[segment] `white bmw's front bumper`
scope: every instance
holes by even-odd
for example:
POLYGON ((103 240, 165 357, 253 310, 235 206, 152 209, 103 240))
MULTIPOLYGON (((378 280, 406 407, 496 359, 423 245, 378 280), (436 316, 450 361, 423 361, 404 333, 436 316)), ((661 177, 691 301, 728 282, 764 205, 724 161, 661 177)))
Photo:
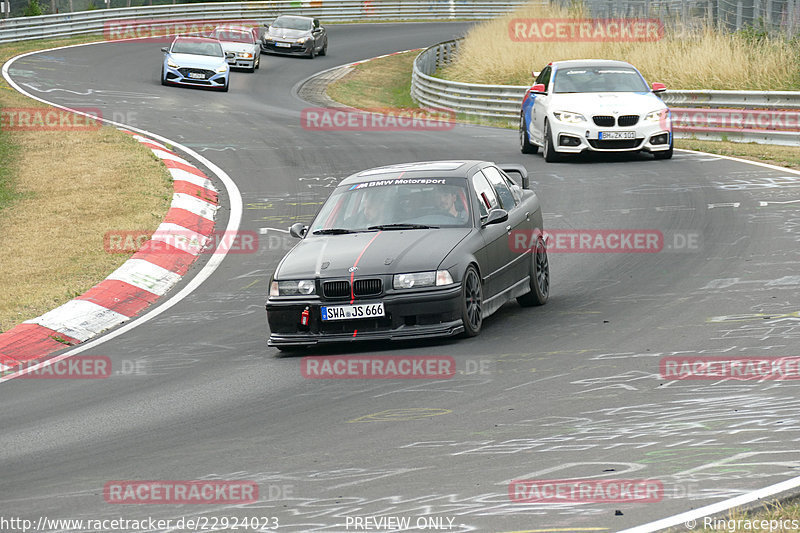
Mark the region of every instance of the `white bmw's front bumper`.
POLYGON ((553 147, 559 152, 566 153, 579 153, 585 151, 610 152, 622 152, 643 150, 653 152, 664 151, 670 149, 672 136, 671 124, 666 124, 660 121, 655 122, 639 120, 634 126, 627 127, 623 126, 600 127, 593 122, 591 117, 586 121, 575 124, 562 122, 551 116, 548 121, 551 129, 553 147), (603 139, 601 135, 614 134, 620 132, 633 132, 633 139, 603 139))

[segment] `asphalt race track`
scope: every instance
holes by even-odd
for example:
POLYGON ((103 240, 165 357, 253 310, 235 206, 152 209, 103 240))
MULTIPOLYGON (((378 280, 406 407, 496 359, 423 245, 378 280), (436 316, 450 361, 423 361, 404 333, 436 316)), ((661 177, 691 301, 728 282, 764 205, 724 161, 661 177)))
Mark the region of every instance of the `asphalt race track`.
MULTIPOLYGON (((295 96, 298 83, 323 69, 395 51, 425 46, 463 34, 464 23, 330 25, 330 55, 313 60, 265 55, 257 73, 233 72, 229 94, 160 86, 161 43, 108 43, 39 53, 14 62, 11 77, 33 95, 67 106, 100 108, 107 118, 160 134, 196 150, 231 175, 244 197, 243 231, 261 232, 258 253, 231 254, 199 289, 158 318, 81 354, 111 357, 115 375, 99 380, 13 380, 0 384, 0 515, 33 518, 131 519, 197 517, 278 517, 278 532, 357 531, 346 519, 383 516, 442 519, 444 531, 617 531, 719 501, 800 475, 800 392, 797 381, 666 380, 659 377, 659 361, 666 356, 800 356, 800 214, 800 175, 701 154, 678 152, 671 161, 655 161, 648 155, 583 158, 553 165, 519 153, 516 131, 462 125, 450 131, 380 132, 321 132, 302 129, 299 113, 310 104, 295 96), (524 163, 545 209, 545 226, 562 229, 651 229, 664 233, 664 249, 657 253, 551 253, 552 297, 545 307, 528 309, 508 304, 486 322, 479 338, 392 345, 358 345, 310 351, 307 355, 438 355, 455 357, 458 373, 446 380, 312 380, 301 376, 301 357, 282 357, 266 345, 265 297, 270 274, 293 240, 281 231, 296 221, 308 221, 339 179, 357 170, 392 163, 453 157, 524 163), (125 505, 105 503, 102 488, 111 480, 201 480, 250 480, 258 483, 260 500, 253 504, 179 505, 125 505), (559 503, 510 501, 508 487, 513 479, 557 480, 566 478, 651 479, 664 484, 661 502, 559 503)), ((218 228, 224 228, 228 211, 222 208, 218 228)))

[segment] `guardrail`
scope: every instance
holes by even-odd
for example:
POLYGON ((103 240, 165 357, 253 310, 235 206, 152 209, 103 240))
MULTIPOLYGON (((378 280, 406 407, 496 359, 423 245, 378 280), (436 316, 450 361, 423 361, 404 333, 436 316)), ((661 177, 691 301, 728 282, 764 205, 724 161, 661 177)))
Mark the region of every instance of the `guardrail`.
POLYGON ((151 22, 198 21, 206 20, 223 21, 252 20, 262 21, 273 19, 281 14, 299 14, 316 17, 328 21, 363 21, 433 19, 481 19, 492 18, 527 2, 523 0, 337 0, 332 1, 318 0, 273 0, 267 1, 209 3, 151 6, 97 10, 31 17, 20 17, 9 19, 0 19, 0 43, 43 38, 62 37, 101 33, 111 24, 118 24, 124 21, 146 20, 151 22))
MULTIPOLYGON (((766 91, 668 90, 661 98, 673 110, 674 121, 673 126, 676 137, 735 141, 800 146, 799 113, 788 110, 800 109, 800 92, 766 91)), ((488 85, 450 81, 435 77, 435 72, 454 58, 462 38, 440 43, 421 52, 414 61, 412 76, 411 95, 422 107, 451 110, 459 114, 480 118, 507 119, 516 123, 519 119, 522 100, 529 86, 488 85)))

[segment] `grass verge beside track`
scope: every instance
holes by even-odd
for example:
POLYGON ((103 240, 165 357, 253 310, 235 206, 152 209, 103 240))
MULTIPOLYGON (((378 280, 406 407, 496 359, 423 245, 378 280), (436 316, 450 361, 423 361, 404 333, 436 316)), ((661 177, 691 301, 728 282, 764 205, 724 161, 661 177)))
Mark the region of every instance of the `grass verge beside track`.
MULTIPOLYGON (((146 149, 128 135, 108 126, 88 131, 62 131, 58 129, 24 132, 7 128, 0 134, 0 283, 4 294, 0 301, 0 332, 55 308, 92 287, 124 262, 131 254, 111 254, 104 251, 103 238, 108 231, 127 230, 154 231, 168 210, 172 196, 171 178, 165 167, 146 149)), ((19 43, 0 45, 0 64, 23 52, 99 40, 95 35, 80 38, 19 43)), ((7 110, 48 107, 16 93, 3 79, 0 83, 0 108, 7 110)))
MULTIPOLYGON (((416 108, 410 96, 410 84, 413 62, 419 52, 408 52, 366 62, 357 66, 347 75, 328 86, 327 95, 340 103, 356 108, 366 109, 383 108, 416 108)), ((675 147, 731 156, 793 168, 800 168, 800 151, 795 147, 776 146, 757 144, 676 139, 675 147)), ((740 520, 739 525, 732 529, 724 529, 732 533, 767 533, 792 533, 797 530, 783 529, 769 529, 769 525, 762 528, 755 521, 800 520, 800 503, 796 501, 791 503, 765 502, 763 509, 745 513, 737 510, 731 511, 730 520, 740 520)), ((719 531, 722 529, 706 528, 699 521, 697 531, 719 531)), ((458 121, 470 122, 462 117, 458 121)), ((501 125, 502 120, 498 122, 490 125, 501 125)), ((482 120, 475 123, 488 124, 482 120)))

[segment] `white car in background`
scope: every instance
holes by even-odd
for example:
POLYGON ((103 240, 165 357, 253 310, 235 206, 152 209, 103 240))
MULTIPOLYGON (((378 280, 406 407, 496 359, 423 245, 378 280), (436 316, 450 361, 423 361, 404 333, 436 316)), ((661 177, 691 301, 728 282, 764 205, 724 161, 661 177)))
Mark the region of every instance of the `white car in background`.
POLYGON ((657 94, 666 90, 664 84, 654 83, 650 88, 638 70, 627 62, 606 60, 569 60, 550 63, 540 73, 523 99, 520 121, 520 143, 522 153, 536 153, 541 146, 546 161, 551 162, 559 159, 562 154, 590 151, 604 152, 649 151, 657 159, 670 159, 673 153, 673 138, 670 111, 657 94))
POLYGON ((256 29, 243 26, 226 25, 217 27, 209 37, 216 39, 222 44, 223 50, 227 53, 233 53, 235 56, 228 60, 230 67, 237 68, 244 68, 252 72, 259 68, 260 64, 261 49, 260 43, 256 29))

